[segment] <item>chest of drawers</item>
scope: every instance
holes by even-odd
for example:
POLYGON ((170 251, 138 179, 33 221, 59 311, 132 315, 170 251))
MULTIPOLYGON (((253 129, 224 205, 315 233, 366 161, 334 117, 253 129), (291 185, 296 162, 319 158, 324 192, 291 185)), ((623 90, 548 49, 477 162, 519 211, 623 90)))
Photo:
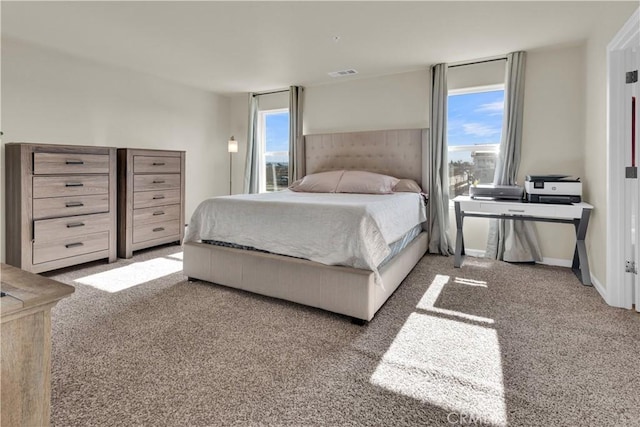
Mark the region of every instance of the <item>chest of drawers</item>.
POLYGON ((184 236, 185 210, 185 151, 176 151, 137 149, 118 149, 118 256, 122 258, 131 258, 133 251, 163 244, 175 242, 181 244, 184 236))
POLYGON ((104 258, 112 262, 116 260, 116 149, 105 147, 73 146, 46 144, 8 143, 6 147, 5 165, 6 183, 6 262, 27 271, 37 273, 104 258))

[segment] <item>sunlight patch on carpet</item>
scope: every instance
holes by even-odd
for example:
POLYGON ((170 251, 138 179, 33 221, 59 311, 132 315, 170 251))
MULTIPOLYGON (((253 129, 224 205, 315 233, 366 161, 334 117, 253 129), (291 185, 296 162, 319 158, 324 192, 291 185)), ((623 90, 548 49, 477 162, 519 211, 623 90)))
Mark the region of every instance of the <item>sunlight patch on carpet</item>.
MULTIPOLYGON (((434 306, 444 288, 450 281, 450 276, 437 274, 416 307, 427 313, 415 312, 410 315, 384 355, 370 379, 372 384, 402 395, 449 410, 453 418, 473 420, 482 425, 507 426, 507 421, 501 355, 497 333, 492 327, 495 320, 434 306)), ((486 282, 455 277, 453 283, 487 288, 486 282)))
MULTIPOLYGON (((493 324, 495 320, 488 318, 469 314, 451 310, 435 307, 435 304, 443 288, 449 281, 450 277, 446 275, 437 275, 421 299, 416 308, 426 311, 464 319, 482 323, 493 324)), ((465 279, 456 278, 456 283, 461 283, 458 281, 464 281, 465 279)), ((473 286, 479 286, 477 283, 473 286)), ((463 284, 471 284, 471 282, 463 284)))
POLYGON ((481 281, 470 279, 456 277, 454 280, 455 283, 460 284, 471 286, 474 286, 487 288, 488 286, 486 282, 485 281, 481 281))
POLYGON ((464 415, 468 419, 475 419, 484 425, 507 426, 507 421, 500 349, 496 331, 491 328, 419 313, 412 313, 409 317, 372 375, 370 382, 385 389, 450 411, 458 416, 464 415))
POLYGON ((167 257, 177 259, 182 261, 183 259, 183 251, 168 255, 167 256, 167 257))
POLYGON ((101 290, 113 293, 139 285, 168 275, 182 271, 183 264, 180 260, 163 257, 141 262, 137 262, 133 264, 80 278, 74 281, 78 283, 88 285, 101 290))

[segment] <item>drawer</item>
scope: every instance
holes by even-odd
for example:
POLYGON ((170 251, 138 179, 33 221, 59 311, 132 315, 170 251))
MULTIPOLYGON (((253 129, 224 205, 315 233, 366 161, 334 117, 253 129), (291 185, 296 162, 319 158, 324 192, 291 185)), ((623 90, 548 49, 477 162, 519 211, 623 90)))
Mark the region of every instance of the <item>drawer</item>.
POLYGON ((133 156, 133 173, 180 173, 181 169, 181 157, 150 156, 133 156))
POLYGON ((33 198, 39 198, 79 195, 102 194, 107 194, 109 189, 109 179, 108 175, 74 175, 70 176, 55 176, 51 177, 33 176, 33 198))
POLYGON ((143 191, 169 189, 179 189, 181 186, 181 175, 177 174, 154 174, 152 175, 134 175, 134 192, 143 191))
POLYGON ((111 217, 109 213, 102 214, 84 215, 34 221, 34 240, 37 242, 44 242, 106 231, 110 230, 111 221, 111 217))
POLYGON ((134 228, 133 233, 133 243, 138 243, 146 241, 175 235, 177 240, 179 240, 179 220, 173 220, 171 221, 167 221, 156 223, 147 224, 134 228))
POLYGON ((133 219, 134 229, 145 224, 161 222, 180 219, 180 204, 163 206, 139 209, 135 209, 133 213, 133 219))
POLYGON ((33 263, 37 264, 71 257, 109 249, 109 232, 102 232, 79 236, 62 238, 52 242, 34 242, 33 249, 33 263))
POLYGON ((162 206, 172 204, 180 204, 181 198, 180 189, 174 190, 154 191, 140 192, 136 192, 132 195, 134 200, 133 205, 134 209, 162 206))
POLYGON ((33 173, 37 175, 40 174, 78 174, 109 173, 109 154, 58 153, 34 153, 34 164, 33 173))
POLYGON ((38 199, 33 199, 33 216, 34 220, 57 217, 65 217, 85 214, 109 212, 109 194, 101 195, 75 196, 38 199))
MULTIPOLYGON (((555 217, 555 206, 553 205, 522 203, 506 203, 502 204, 498 202, 481 203, 478 211, 485 213, 505 214, 514 215, 522 215, 555 217)), ((468 212, 475 211, 474 209, 467 209, 468 212)))

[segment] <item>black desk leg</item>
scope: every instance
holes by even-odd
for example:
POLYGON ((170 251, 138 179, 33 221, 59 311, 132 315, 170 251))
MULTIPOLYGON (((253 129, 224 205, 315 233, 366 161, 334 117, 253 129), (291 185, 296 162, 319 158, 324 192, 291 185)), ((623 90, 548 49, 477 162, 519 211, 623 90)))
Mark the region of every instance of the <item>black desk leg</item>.
POLYGON ((456 239, 454 266, 458 268, 461 267, 463 257, 465 254, 463 232, 463 215, 462 215, 459 202, 454 202, 455 209, 456 223, 457 232, 456 239))
POLYGON ((585 241, 586 233, 590 217, 591 209, 582 209, 581 220, 574 220, 574 224, 576 232, 576 245, 572 265, 572 269, 581 281, 584 286, 592 286, 590 275, 589 263, 586 250, 585 241))

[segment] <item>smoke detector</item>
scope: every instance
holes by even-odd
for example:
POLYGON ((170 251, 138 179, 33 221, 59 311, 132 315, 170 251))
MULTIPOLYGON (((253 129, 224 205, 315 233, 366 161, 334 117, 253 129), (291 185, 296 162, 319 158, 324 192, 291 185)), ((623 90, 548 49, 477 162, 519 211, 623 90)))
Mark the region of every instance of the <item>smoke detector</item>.
POLYGON ((358 72, 354 69, 346 69, 348 70, 343 70, 331 72, 327 73, 332 77, 343 77, 345 76, 358 74, 358 72))

